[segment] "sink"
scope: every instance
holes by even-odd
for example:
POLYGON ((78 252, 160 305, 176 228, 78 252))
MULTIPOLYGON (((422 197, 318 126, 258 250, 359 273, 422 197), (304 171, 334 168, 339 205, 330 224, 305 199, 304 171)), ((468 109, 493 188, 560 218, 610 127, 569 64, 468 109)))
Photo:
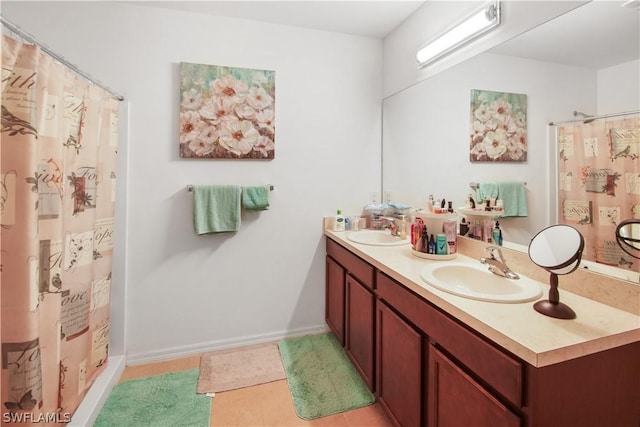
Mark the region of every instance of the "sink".
POLYGON ((493 274, 483 264, 447 263, 431 263, 423 268, 420 275, 427 284, 446 292, 471 299, 503 303, 518 303, 536 300, 542 296, 542 289, 539 282, 520 274, 520 279, 509 279, 493 274))
POLYGON ((394 246, 405 245, 410 243, 408 239, 401 239, 400 237, 391 235, 389 231, 383 230, 362 230, 350 233, 347 237, 347 239, 353 242, 369 245, 382 246, 394 246))

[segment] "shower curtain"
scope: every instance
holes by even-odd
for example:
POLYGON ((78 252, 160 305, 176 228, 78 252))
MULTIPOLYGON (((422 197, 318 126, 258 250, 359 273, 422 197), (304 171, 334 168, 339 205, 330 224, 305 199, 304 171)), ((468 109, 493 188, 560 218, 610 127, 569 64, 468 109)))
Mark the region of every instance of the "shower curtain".
POLYGON ((636 114, 619 118, 599 119, 586 123, 573 123, 560 125, 557 132, 558 141, 559 199, 559 223, 571 225, 577 228, 585 238, 584 259, 639 272, 640 263, 620 249, 616 241, 615 232, 616 227, 623 219, 640 219, 640 116, 636 114))
POLYGON ((1 411, 3 423, 23 422, 43 425, 66 424, 99 373, 106 368, 109 338, 109 306, 112 264, 118 123, 118 102, 106 91, 92 84, 33 45, 2 35, 2 126, 0 143, 1 239, 1 411))

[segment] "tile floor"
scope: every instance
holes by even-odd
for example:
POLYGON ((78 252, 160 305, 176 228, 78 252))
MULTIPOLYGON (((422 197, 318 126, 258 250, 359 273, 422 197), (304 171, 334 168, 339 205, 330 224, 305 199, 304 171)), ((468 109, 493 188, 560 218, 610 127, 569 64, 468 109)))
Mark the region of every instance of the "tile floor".
MULTIPOLYGON (((301 420, 296 414, 286 380, 282 380, 269 383, 231 391, 217 393, 212 402, 211 426, 273 426, 323 426, 342 427, 346 426, 373 427, 390 427, 394 425, 385 414, 379 403, 358 409, 310 421, 301 420)), ((136 366, 128 366, 121 377, 120 381, 159 374, 199 368, 200 364, 200 356, 190 356, 182 358, 136 366)))

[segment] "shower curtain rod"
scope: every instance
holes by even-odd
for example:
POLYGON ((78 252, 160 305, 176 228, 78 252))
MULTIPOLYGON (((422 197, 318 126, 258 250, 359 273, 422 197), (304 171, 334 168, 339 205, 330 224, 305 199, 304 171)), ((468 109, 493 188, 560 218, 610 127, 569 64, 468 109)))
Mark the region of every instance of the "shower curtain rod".
POLYGON ((635 110, 631 111, 617 113, 598 115, 585 117, 580 119, 574 119, 565 121, 555 122, 549 122, 549 126, 562 125, 560 124, 576 123, 583 122, 586 120, 592 121, 593 120, 621 116, 635 114, 640 114, 640 110, 635 110))
POLYGON ((81 76, 93 84, 98 86, 110 93, 114 98, 120 101, 124 101, 125 98, 88 74, 83 71, 60 55, 53 51, 43 43, 39 41, 34 37, 1 15, 0 16, 1 23, 10 31, 18 35, 22 38, 31 43, 37 45, 46 53, 81 76))

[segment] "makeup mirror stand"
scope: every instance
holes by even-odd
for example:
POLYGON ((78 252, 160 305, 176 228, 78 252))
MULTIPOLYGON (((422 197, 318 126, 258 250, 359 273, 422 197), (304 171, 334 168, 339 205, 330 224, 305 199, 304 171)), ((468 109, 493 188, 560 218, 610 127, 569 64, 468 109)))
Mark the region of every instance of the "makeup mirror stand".
POLYGON ((550 272, 550 288, 548 298, 550 299, 538 301, 534 305, 534 309, 540 313, 551 317, 563 319, 572 319, 576 318, 576 314, 570 307, 565 304, 560 302, 558 286, 558 275, 550 272))

